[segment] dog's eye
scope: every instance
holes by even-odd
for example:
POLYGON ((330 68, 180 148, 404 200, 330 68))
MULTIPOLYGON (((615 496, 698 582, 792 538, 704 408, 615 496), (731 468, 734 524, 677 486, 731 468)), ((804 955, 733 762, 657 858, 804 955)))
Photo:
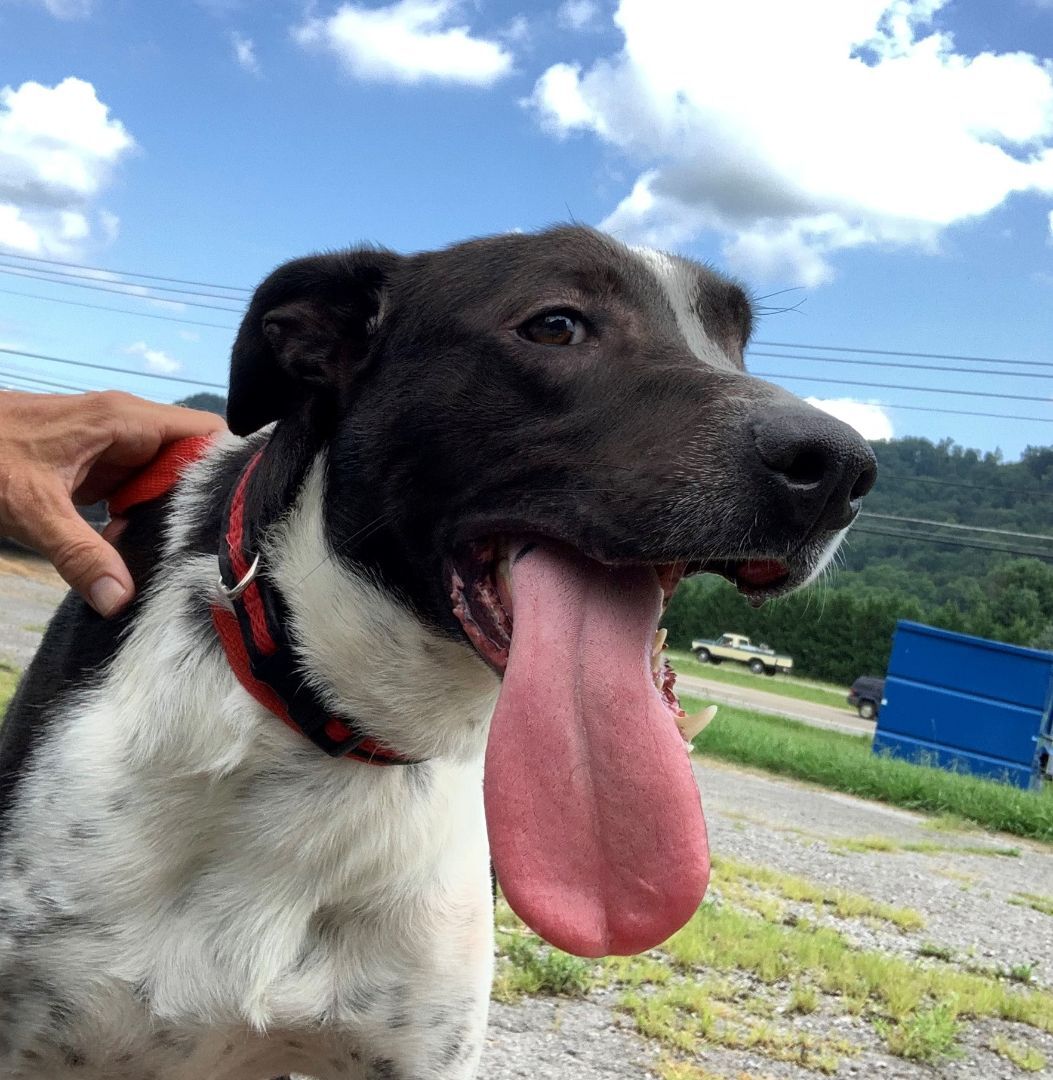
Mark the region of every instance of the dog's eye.
POLYGON ((519 335, 532 342, 544 345, 559 346, 577 345, 583 342, 589 334, 583 315, 570 309, 565 309, 542 313, 533 317, 521 326, 518 331, 519 335))

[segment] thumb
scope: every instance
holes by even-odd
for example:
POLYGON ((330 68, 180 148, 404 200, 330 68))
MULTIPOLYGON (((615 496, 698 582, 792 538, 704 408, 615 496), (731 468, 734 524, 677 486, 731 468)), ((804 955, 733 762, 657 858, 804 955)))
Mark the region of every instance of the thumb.
POLYGON ((75 510, 64 494, 60 494, 47 511, 36 518, 33 533, 25 538, 28 543, 51 561, 60 575, 75 590, 102 616, 107 617, 117 613, 134 596, 135 588, 130 573, 116 549, 96 532, 75 510))

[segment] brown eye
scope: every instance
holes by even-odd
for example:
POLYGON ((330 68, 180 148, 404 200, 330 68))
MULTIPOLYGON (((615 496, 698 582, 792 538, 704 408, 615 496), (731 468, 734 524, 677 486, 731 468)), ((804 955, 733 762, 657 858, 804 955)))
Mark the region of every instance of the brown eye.
POLYGON ((525 339, 538 344, 554 346, 566 346, 581 344, 589 334, 584 318, 578 312, 568 309, 546 312, 535 316, 522 325, 517 332, 525 339))

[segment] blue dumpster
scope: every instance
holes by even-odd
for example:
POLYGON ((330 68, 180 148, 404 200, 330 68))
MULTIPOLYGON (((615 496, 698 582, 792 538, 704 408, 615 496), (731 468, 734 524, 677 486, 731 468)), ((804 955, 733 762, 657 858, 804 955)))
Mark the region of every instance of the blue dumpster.
POLYGON ((873 750, 917 762, 960 770, 1028 788, 1037 786, 1050 771, 1051 709, 1053 702, 1053 653, 1006 644, 901 620, 896 627, 873 750))

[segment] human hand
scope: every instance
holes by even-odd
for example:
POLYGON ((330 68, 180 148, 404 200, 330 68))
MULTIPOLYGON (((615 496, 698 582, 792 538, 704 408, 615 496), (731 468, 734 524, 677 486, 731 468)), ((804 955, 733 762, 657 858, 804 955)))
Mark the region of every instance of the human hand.
POLYGON ((115 548, 80 517, 75 508, 107 497, 153 458, 165 444, 189 436, 209 434, 225 427, 220 416, 183 407, 153 403, 116 391, 63 396, 9 391, 0 393, 0 535, 8 535, 46 556, 66 581, 103 616, 115 615, 133 596, 135 589, 130 573, 115 548))

